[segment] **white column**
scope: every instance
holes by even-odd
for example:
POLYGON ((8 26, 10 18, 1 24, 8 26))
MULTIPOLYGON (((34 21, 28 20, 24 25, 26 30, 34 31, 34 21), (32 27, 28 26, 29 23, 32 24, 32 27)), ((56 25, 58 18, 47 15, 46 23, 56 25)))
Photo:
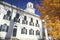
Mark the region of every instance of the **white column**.
POLYGON ((47 27, 46 29, 45 27, 45 34, 46 40, 49 40, 48 37, 47 27))
POLYGON ((48 35, 47 29, 46 26, 46 21, 44 20, 42 20, 44 24, 44 28, 45 34, 45 40, 49 40, 48 35))

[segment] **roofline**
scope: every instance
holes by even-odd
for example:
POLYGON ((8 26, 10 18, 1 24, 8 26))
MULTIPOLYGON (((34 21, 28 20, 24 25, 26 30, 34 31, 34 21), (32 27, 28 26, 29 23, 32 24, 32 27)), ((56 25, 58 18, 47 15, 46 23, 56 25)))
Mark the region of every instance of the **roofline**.
POLYGON ((33 15, 34 16, 39 18, 41 17, 35 14, 31 14, 18 7, 10 4, 6 2, 2 1, 0 1, 0 4, 3 4, 4 5, 12 8, 18 10, 25 12, 27 14, 33 15))

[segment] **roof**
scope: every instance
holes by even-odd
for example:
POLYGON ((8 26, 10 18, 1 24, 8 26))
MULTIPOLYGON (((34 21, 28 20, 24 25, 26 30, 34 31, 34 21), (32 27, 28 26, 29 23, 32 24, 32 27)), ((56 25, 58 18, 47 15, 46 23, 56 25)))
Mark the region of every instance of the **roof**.
POLYGON ((3 1, 4 2, 0 2, 0 4, 2 4, 6 6, 10 7, 14 9, 22 11, 26 13, 34 16, 40 18, 40 16, 35 14, 31 14, 18 7, 14 5, 12 5, 8 3, 3 1))

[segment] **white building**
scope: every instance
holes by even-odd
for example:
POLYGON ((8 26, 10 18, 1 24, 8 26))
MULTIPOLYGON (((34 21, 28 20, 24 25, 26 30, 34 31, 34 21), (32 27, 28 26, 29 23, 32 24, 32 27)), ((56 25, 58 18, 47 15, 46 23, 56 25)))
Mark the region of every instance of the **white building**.
POLYGON ((27 4, 27 8, 24 10, 16 7, 16 6, 9 4, 5 2, 0 2, 0 39, 4 39, 5 40, 6 39, 7 40, 11 39, 9 40, 41 40, 42 38, 42 20, 38 17, 41 17, 35 14, 35 9, 33 7, 33 3, 29 2, 27 4))

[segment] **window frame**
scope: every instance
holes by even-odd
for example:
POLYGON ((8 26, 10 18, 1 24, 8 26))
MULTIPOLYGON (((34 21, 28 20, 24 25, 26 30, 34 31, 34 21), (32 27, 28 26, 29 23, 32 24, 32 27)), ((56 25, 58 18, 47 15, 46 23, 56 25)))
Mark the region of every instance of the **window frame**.
POLYGON ((8 10, 6 15, 3 16, 3 19, 10 20, 11 20, 12 12, 9 10, 8 10))
POLYGON ((39 27, 39 24, 37 19, 36 22, 36 27, 39 27))
POLYGON ((9 26, 6 24, 4 24, 0 26, 1 27, 0 31, 7 32, 8 32, 8 30, 9 26))
POLYGON ((0 31, 6 31, 7 27, 7 24, 3 24, 2 26, 2 30, 0 31))
POLYGON ((21 30, 21 34, 27 34, 27 30, 24 26, 21 30))
POLYGON ((20 18, 19 20, 20 14, 18 13, 16 13, 16 16, 14 18, 14 22, 19 22, 20 24, 20 18))
POLYGON ((34 30, 32 29, 29 30, 29 35, 34 35, 34 30))
POLYGON ((24 16, 24 20, 27 20, 27 16, 24 16))
POLYGON ((16 37, 17 31, 17 29, 15 28, 13 28, 13 37, 16 37))
POLYGON ((36 35, 40 35, 40 31, 38 30, 36 30, 36 35))
POLYGON ((8 10, 6 15, 8 16, 12 16, 10 15, 12 14, 10 10, 8 10))
POLYGON ((31 18, 31 22, 33 22, 33 18, 31 18))

